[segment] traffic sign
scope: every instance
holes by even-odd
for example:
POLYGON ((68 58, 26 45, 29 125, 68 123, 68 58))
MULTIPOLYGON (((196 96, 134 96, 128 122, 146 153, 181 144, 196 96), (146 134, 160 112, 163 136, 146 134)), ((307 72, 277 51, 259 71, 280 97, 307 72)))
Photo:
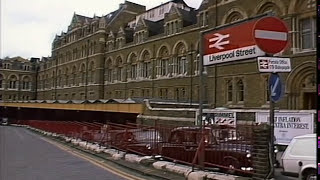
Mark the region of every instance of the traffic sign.
POLYGON ((270 77, 269 84, 269 90, 271 94, 271 99, 274 103, 275 102, 279 101, 282 95, 282 83, 281 83, 279 75, 275 73, 272 73, 270 77))
POLYGON ((269 57, 268 57, 258 57, 258 68, 260 72, 291 72, 291 67, 290 58, 269 57))
POLYGON ((280 52, 286 48, 288 44, 288 30, 287 26, 284 21, 278 18, 274 17, 266 17, 257 21, 254 27, 254 38, 256 43, 261 50, 267 53, 271 54, 275 54, 280 52))

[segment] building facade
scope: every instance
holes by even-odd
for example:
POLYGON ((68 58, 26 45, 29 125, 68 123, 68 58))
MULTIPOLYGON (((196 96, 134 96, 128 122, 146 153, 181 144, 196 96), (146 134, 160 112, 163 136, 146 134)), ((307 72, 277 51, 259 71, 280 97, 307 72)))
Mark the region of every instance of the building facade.
POLYGON ((36 77, 37 65, 40 59, 36 58, 32 58, 29 60, 19 57, 10 58, 0 59, 0 101, 5 100, 10 100, 15 101, 20 100, 24 101, 25 100, 31 100, 36 98, 36 77))
MULTIPOLYGON (((57 35, 52 44, 52 57, 39 62, 40 68, 37 77, 37 99, 66 100, 78 100, 142 98, 147 98, 167 100, 178 102, 198 102, 199 96, 199 46, 200 32, 216 27, 220 27, 266 13, 271 13, 285 21, 289 28, 290 47, 278 55, 291 58, 292 71, 288 73, 279 73, 285 86, 284 98, 276 105, 283 109, 315 109, 316 103, 316 2, 312 0, 259 0, 255 1, 247 0, 203 0, 201 6, 197 9, 191 8, 182 0, 173 0, 148 10, 144 6, 126 1, 120 5, 118 10, 101 17, 96 16, 92 18, 74 14, 67 31, 57 35)), ((258 72, 256 57, 239 61, 231 62, 205 67, 204 100, 213 108, 217 107, 238 108, 269 108, 268 74, 258 72)))

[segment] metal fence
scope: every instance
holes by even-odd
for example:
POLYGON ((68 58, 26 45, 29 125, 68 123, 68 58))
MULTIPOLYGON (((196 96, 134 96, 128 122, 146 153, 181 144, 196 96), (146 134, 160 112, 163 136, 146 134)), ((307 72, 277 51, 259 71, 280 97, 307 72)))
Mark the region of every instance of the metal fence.
POLYGON ((106 124, 71 121, 54 121, 32 120, 26 121, 17 121, 13 123, 27 125, 42 130, 63 135, 69 137, 81 139, 88 142, 95 143, 105 146, 114 148, 128 152, 132 152, 142 155, 159 155, 166 159, 202 168, 218 168, 225 172, 250 176, 255 171, 252 167, 253 135, 253 129, 254 125, 239 125, 235 128, 224 126, 211 126, 199 127, 195 126, 181 127, 156 124, 153 126, 149 126, 134 124, 118 124, 110 123, 106 124))

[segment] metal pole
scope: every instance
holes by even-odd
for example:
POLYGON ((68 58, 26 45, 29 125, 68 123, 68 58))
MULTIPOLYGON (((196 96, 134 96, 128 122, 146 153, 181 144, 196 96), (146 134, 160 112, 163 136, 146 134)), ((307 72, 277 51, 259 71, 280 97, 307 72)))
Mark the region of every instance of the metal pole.
POLYGON ((203 34, 204 33, 200 32, 200 38, 199 36, 200 41, 199 48, 199 52, 200 56, 199 61, 199 92, 199 113, 198 118, 200 129, 201 137, 202 137, 199 145, 198 148, 202 148, 199 151, 198 160, 200 167, 203 168, 204 166, 204 154, 203 139, 203 126, 202 122, 203 110, 203 90, 204 92, 203 83, 203 37, 202 39, 203 34))
POLYGON ((203 107, 203 75, 203 37, 202 39, 203 33, 201 32, 200 31, 200 35, 199 40, 200 38, 199 51, 200 56, 199 59, 199 110, 198 119, 198 123, 200 127, 201 132, 202 130, 202 125, 203 107))
POLYGON ((271 135, 270 140, 270 144, 271 158, 270 156, 271 160, 271 171, 269 175, 271 176, 268 178, 273 178, 274 176, 274 161, 275 163, 274 158, 275 160, 274 153, 274 139, 275 141, 274 136, 274 107, 275 103, 273 102, 272 97, 271 87, 269 86, 270 106, 270 137, 271 135))

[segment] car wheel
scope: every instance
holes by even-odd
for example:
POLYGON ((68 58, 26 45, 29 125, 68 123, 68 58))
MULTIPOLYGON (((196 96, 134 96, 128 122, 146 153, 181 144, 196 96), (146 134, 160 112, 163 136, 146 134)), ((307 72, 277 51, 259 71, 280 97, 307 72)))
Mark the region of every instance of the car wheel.
POLYGON ((316 171, 314 170, 308 170, 310 171, 306 172, 305 176, 305 180, 316 180, 317 178, 316 171))
POLYGON ((226 159, 224 163, 224 166, 228 168, 227 170, 226 168, 226 172, 230 174, 234 174, 236 173, 236 169, 240 169, 239 162, 238 160, 234 159, 226 159))

